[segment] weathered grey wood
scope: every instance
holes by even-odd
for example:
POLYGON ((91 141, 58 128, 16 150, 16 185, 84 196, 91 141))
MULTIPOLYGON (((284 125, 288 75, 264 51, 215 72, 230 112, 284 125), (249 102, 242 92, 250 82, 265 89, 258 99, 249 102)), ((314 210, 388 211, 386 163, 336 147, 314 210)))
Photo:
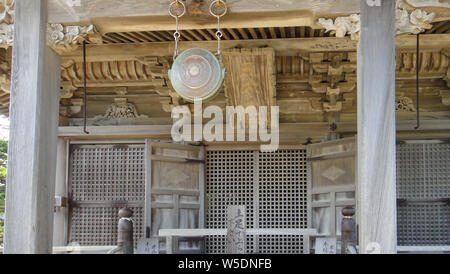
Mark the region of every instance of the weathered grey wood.
MULTIPOLYGON (((164 237, 168 236, 187 237, 191 237, 214 236, 225 236, 227 233, 227 229, 160 229, 157 236, 164 237)), ((317 236, 317 229, 246 229, 246 235, 286 235, 309 236, 317 236)))
MULTIPOLYGON (((200 203, 203 189, 203 178, 204 174, 199 167, 203 165, 201 161, 203 148, 186 145, 168 144, 149 141, 148 145, 152 148, 148 153, 148 156, 151 160, 152 164, 147 167, 152 169, 149 176, 150 180, 151 192, 150 215, 151 237, 156 236, 160 229, 171 228, 199 228, 202 223, 201 219, 205 217, 200 214, 202 206, 200 203)), ((178 237, 174 237, 167 247, 172 249, 166 252, 182 252, 190 248, 185 241, 179 242, 178 237)), ((193 244, 199 246, 195 241, 193 244)))
POLYGON ((336 195, 344 193, 354 197, 356 187, 355 170, 356 139, 352 137, 350 138, 338 139, 308 146, 308 160, 311 161, 311 197, 310 205, 312 208, 312 227, 318 229, 319 233, 336 238, 340 236, 340 227, 336 225, 340 220, 340 215, 336 214, 340 207, 350 205, 355 205, 355 198, 341 199, 336 195))
POLYGON ((358 163, 359 241, 361 253, 396 253, 396 176, 395 149, 396 139, 395 114, 395 1, 382 1, 381 6, 368 7, 366 0, 361 0, 361 35, 358 56, 358 163))
POLYGON ((167 236, 166 239, 166 254, 173 254, 173 248, 174 247, 173 238, 175 237, 171 236, 167 236))
POLYGON ((60 58, 46 46, 47 12, 47 0, 21 0, 16 2, 14 46, 13 53, 12 78, 9 155, 7 186, 5 240, 5 253, 52 253, 53 211, 55 191, 56 151, 58 120, 58 104, 60 84, 60 58))
MULTIPOLYGON (((206 218, 205 209, 205 205, 206 195, 205 186, 206 170, 205 163, 203 163, 199 165, 199 196, 198 194, 200 206, 199 213, 199 228, 205 228, 206 218)), ((204 146, 203 145, 200 149, 199 156, 200 160, 206 161, 206 151, 204 146)))
POLYGON ((144 225, 145 236, 147 239, 151 237, 152 233, 151 234, 152 214, 152 190, 151 186, 152 180, 152 144, 150 139, 146 139, 145 144, 145 192, 144 225))
MULTIPOLYGON (((68 141, 58 137, 57 146, 56 176, 55 187, 55 196, 68 197, 67 180, 68 156, 68 141)), ((65 246, 68 242, 67 243, 68 221, 68 206, 61 208, 56 208, 54 215, 53 242, 53 246, 65 246)))
POLYGON ((227 210, 227 246, 226 251, 227 249, 227 254, 246 254, 246 206, 229 206, 227 210))
POLYGON ((153 238, 149 238, 141 239, 138 241, 137 250, 136 254, 159 254, 159 238, 157 237, 151 237, 153 238))
MULTIPOLYGON (((98 126, 88 127, 89 135, 84 134, 82 127, 59 127, 59 137, 69 138, 73 140, 109 140, 126 139, 128 143, 131 138, 142 139, 148 138, 159 139, 171 139, 171 125, 131 125, 129 126, 98 126)), ((309 136, 315 141, 323 140, 329 130, 328 123, 319 122, 317 123, 280 123, 280 143, 304 143, 309 136)), ((398 134, 403 138, 418 138, 423 139, 448 137, 450 128, 450 120, 446 119, 442 120, 421 120, 421 128, 417 131, 413 131, 416 124, 416 120, 400 121, 397 126, 398 134)), ((338 128, 337 132, 353 134, 357 131, 357 126, 355 122, 340 122, 336 124, 338 128)), ((205 142, 206 145, 217 144, 205 142)), ((237 143, 232 143, 235 147, 237 143)))
MULTIPOLYGON (((69 5, 78 1, 50 0, 50 22, 55 23, 63 23, 86 22, 94 20, 104 32, 115 31, 125 31, 150 30, 167 26, 174 23, 168 15, 168 6, 171 1, 127 0, 128 1, 118 0, 79 0, 80 5, 69 5)), ((266 27, 278 24, 285 26, 294 26, 315 23, 312 19, 312 11, 333 14, 347 14, 359 12, 359 4, 357 0, 323 0, 319 1, 303 0, 290 1, 282 0, 261 0, 255 1, 241 0, 227 1, 228 8, 231 12, 226 16, 223 23, 227 28, 231 23, 231 27, 266 27), (268 12, 271 16, 266 15, 268 12)), ((187 29, 199 29, 214 25, 214 20, 205 20, 192 15, 188 12, 182 19, 187 22, 180 27, 187 29)), ((209 7, 210 1, 204 1, 204 6, 209 7)), ((188 7, 192 5, 192 1, 186 1, 188 7)))
MULTIPOLYGON (((308 193, 307 198, 307 227, 312 227, 312 216, 313 212, 312 207, 312 163, 308 161, 307 166, 307 189, 308 193)), ((304 239, 304 254, 310 254, 311 244, 311 237, 307 235, 306 235, 304 239)), ((307 152, 307 155, 311 155, 311 149, 308 145, 306 148, 307 152)))

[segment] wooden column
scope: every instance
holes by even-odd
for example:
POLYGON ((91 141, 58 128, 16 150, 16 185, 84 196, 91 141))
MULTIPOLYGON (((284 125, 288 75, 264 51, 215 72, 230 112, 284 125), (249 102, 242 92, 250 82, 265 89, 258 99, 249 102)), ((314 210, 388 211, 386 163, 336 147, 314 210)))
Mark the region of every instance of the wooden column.
POLYGON ((58 107, 60 83, 60 58, 46 46, 47 0, 16 0, 15 5, 15 28, 12 69, 12 82, 10 114, 10 133, 6 203, 5 246, 5 253, 51 253, 52 247, 53 215, 53 208, 55 188, 56 153, 58 118, 58 107))
MULTIPOLYGON (((66 198, 68 197, 67 180, 67 176, 66 172, 68 165, 68 143, 69 141, 62 138, 58 138, 57 145, 56 177, 55 184, 55 197, 66 198)), ((66 246, 68 244, 67 240, 68 226, 68 209, 67 200, 62 199, 63 207, 56 207, 54 214, 53 239, 53 245, 58 247, 62 246, 66 246)))
POLYGON ((358 61, 358 166, 359 232, 360 253, 396 253, 396 172, 395 155, 396 147, 395 104, 395 1, 383 0, 380 6, 369 6, 368 2, 374 1, 361 0, 361 35, 359 44, 358 61))

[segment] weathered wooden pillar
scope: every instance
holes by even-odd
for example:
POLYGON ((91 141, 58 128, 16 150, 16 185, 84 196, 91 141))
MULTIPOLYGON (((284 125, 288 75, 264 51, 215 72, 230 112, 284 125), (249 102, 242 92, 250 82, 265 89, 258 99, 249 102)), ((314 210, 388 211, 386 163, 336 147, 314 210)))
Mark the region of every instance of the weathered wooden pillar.
POLYGON ((359 45, 358 62, 358 160, 357 168, 358 172, 359 233, 360 253, 396 253, 396 170, 395 155, 396 147, 395 102, 395 1, 388 0, 378 1, 361 0, 361 33, 359 45))
POLYGON ((5 241, 5 253, 52 253, 53 210, 55 187, 56 153, 60 80, 60 57, 46 46, 47 0, 15 0, 15 26, 12 69, 12 85, 10 105, 10 138, 9 145, 6 208, 5 241))
POLYGON ((67 242, 68 224, 68 216, 69 212, 67 203, 68 191, 66 182, 67 176, 66 172, 68 161, 67 152, 68 154, 68 143, 69 141, 62 138, 58 138, 57 145, 56 169, 55 192, 55 197, 60 198, 58 199, 55 198, 55 202, 57 201, 60 203, 59 206, 55 206, 54 216, 53 237, 53 245, 58 247, 65 246, 70 243, 67 242))

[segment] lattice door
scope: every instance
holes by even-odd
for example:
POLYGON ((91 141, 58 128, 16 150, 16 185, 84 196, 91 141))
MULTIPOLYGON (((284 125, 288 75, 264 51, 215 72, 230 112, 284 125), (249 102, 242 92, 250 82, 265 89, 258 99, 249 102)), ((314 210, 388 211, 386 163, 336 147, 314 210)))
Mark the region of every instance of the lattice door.
MULTIPOLYGON (((149 153, 151 156, 151 184, 150 193, 147 202, 151 207, 146 225, 150 230, 151 237, 158 237, 160 229, 191 229, 204 228, 204 148, 201 146, 195 146, 165 143, 159 142, 149 142, 149 153)), ((172 249, 177 253, 198 253, 202 252, 202 243, 192 238, 184 239, 175 238, 172 249)), ((163 239, 160 243, 160 251, 166 251, 166 244, 163 239)))
POLYGON ((399 199, 398 208, 398 244, 403 246, 422 245, 435 245, 446 246, 450 245, 450 206, 449 202, 450 196, 450 144, 418 144, 401 144, 397 146, 397 194, 399 199))
POLYGON ((121 207, 128 206, 134 211, 134 237, 135 243, 144 236, 143 227, 145 192, 145 145, 135 144, 125 145, 71 145, 69 180, 70 210, 69 243, 77 243, 83 246, 111 246, 117 244, 118 211, 121 207))
POLYGON ((308 146, 309 154, 309 159, 311 163, 312 183, 312 227, 317 229, 320 236, 335 237, 340 239, 341 233, 341 225, 343 217, 342 210, 345 206, 354 206, 356 210, 356 180, 355 176, 356 146, 356 139, 352 137, 314 144, 308 146))
MULTIPOLYGON (((307 205, 307 183, 306 150, 300 149, 285 149, 272 153, 262 153, 258 151, 250 150, 231 151, 214 149, 207 152, 206 193, 207 201, 206 224, 207 228, 226 228, 226 210, 229 205, 245 205, 247 209, 247 228, 308 228, 307 205)), ((303 237, 295 236, 262 236, 258 237, 248 236, 247 241, 247 253, 303 253, 304 244, 303 237)), ((225 237, 208 237, 206 243, 207 253, 225 253, 226 247, 225 237)))

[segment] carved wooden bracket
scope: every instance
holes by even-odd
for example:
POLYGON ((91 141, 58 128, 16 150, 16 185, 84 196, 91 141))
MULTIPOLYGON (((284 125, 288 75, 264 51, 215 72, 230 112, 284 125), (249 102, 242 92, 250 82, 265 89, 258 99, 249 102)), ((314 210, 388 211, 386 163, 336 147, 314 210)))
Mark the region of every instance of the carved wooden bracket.
POLYGON ((324 112, 339 112, 346 108, 352 108, 355 99, 353 95, 356 88, 356 80, 354 76, 357 68, 356 61, 356 53, 311 53, 309 58, 311 66, 309 84, 311 85, 313 92, 325 94, 327 100, 323 101, 322 108, 324 112))
MULTIPOLYGON (((396 5, 396 20, 397 34, 411 33, 416 34, 420 33, 428 29, 432 28, 431 22, 435 19, 435 13, 428 13, 420 9, 416 9, 414 5, 409 3, 417 1, 397 0, 396 5)), ((350 35, 352 40, 358 40, 360 31, 360 14, 354 14, 344 17, 338 17, 335 19, 318 18, 318 24, 327 30, 325 32, 330 32, 340 38, 350 35)), ((377 2, 381 4, 380 0, 367 0, 369 6, 377 6, 377 2)), ((432 1, 426 1, 429 2, 426 6, 442 6, 432 1)))
POLYGON ((160 89, 159 87, 156 91, 160 96, 160 102, 164 111, 167 112, 171 112, 175 106, 179 106, 184 104, 182 99, 175 91, 172 86, 168 76, 168 70, 170 69, 171 63, 170 58, 166 57, 143 56, 143 57, 137 57, 137 61, 147 66, 150 70, 151 77, 154 79, 158 79, 164 82, 164 83, 160 89))
POLYGON ((97 31, 94 25, 84 26, 64 26, 61 24, 49 24, 47 30, 47 44, 57 52, 57 53, 62 54, 77 49, 82 43, 84 41, 95 44, 101 44, 103 43, 101 34, 97 31))
POLYGON ((396 3, 396 18, 397 34, 410 33, 417 34, 422 32, 428 29, 432 28, 431 23, 435 17, 435 13, 428 13, 420 9, 415 9, 410 6, 403 0, 398 0, 396 3))
POLYGON ((353 14, 346 17, 338 17, 334 20, 332 19, 318 18, 318 24, 326 29, 326 32, 330 32, 332 35, 334 34, 339 38, 345 37, 348 33, 350 35, 352 40, 358 40, 360 31, 360 14, 353 14))
POLYGON ((73 86, 73 84, 69 81, 65 81, 61 83, 60 98, 61 99, 69 99, 73 97, 74 93, 75 92, 77 88, 73 86))
MULTIPOLYGON (((102 36, 98 33, 93 25, 87 26, 64 26, 60 24, 48 24, 48 45, 60 54, 65 52, 75 50, 84 40, 90 43, 101 44, 102 42, 102 36)), ((13 45, 14 33, 14 22, 15 0, 0 0, 0 47, 7 48, 13 45)))
POLYGON ((11 58, 12 57, 8 56, 7 50, 3 49, 1 50, 0 59, 0 89, 7 93, 10 93, 11 89, 11 58))
POLYGON ((15 4, 14 0, 0 0, 0 47, 7 48, 13 45, 14 30, 14 18, 15 4))
POLYGON ((70 117, 79 113, 80 113, 83 108, 84 103, 82 99, 62 99, 61 102, 59 111, 61 116, 66 117, 70 117))

